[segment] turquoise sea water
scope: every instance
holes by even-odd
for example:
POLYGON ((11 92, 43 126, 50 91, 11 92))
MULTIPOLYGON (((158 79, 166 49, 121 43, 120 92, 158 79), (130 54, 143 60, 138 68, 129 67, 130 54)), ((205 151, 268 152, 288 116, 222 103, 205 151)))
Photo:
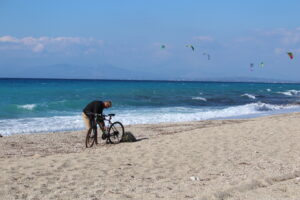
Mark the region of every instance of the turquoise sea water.
POLYGON ((0 134, 5 135, 23 133, 46 132, 70 130, 79 130, 84 128, 80 115, 84 106, 92 100, 111 100, 113 103, 113 108, 104 111, 107 113, 117 113, 116 119, 126 124, 170 122, 227 118, 241 118, 245 117, 267 115, 277 113, 299 111, 300 107, 296 104, 299 100, 300 94, 300 84, 248 83, 198 82, 158 81, 118 81, 96 80, 61 80, 39 79, 0 79, 0 134))

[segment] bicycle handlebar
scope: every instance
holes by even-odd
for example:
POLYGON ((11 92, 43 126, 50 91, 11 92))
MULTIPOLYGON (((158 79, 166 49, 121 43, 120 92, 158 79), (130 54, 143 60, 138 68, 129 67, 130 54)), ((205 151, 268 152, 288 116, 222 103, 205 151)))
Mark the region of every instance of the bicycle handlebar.
POLYGON ((105 117, 109 116, 110 117, 115 116, 115 114, 110 114, 106 115, 97 113, 93 113, 89 112, 90 113, 86 113, 84 114, 89 115, 98 116, 105 117))

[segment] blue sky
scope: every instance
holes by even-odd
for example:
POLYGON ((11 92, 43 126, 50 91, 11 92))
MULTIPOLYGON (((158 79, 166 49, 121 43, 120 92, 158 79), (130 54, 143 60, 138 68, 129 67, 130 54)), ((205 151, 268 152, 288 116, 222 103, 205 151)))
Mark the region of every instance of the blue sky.
MULTIPOLYGON (((137 0, 84 1, 74 0, 53 0, 49 1, 29 0, 24 1, 10 0, 0 0, 0 77, 46 77, 51 70, 51 77, 64 78, 74 77, 79 78, 88 78, 93 71, 114 68, 113 73, 118 74, 123 78, 130 72, 140 79, 196 79, 201 80, 211 78, 241 77, 292 80, 300 81, 300 64, 299 60, 300 52, 300 25, 298 21, 300 17, 300 2, 295 0, 276 1, 264 0, 239 1, 235 0, 220 1, 215 0, 205 1, 188 0, 184 1, 156 0, 147 1, 137 0), (291 61, 285 53, 291 50, 296 56, 291 61), (204 52, 211 54, 211 61, 203 56, 204 52), (193 44, 195 48, 194 52, 184 45, 193 44), (250 71, 250 63, 254 63, 254 71, 250 71), (263 68, 257 66, 261 62, 266 63, 263 68), (76 71, 70 71, 70 66, 76 66, 76 71), (166 45, 165 49, 159 48, 162 44, 166 45)), ((105 74, 107 79, 111 75, 105 74)))

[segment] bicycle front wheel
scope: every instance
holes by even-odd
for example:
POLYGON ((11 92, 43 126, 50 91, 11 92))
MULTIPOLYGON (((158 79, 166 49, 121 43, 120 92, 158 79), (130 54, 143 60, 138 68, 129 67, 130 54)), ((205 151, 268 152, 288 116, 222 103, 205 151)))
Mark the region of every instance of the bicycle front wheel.
POLYGON ((96 140, 97 136, 97 132, 94 128, 90 128, 87 133, 86 138, 86 148, 89 148, 93 146, 96 140))
POLYGON ((108 139, 110 143, 115 144, 120 142, 123 136, 124 132, 124 128, 122 124, 123 123, 118 122, 114 122, 110 127, 108 133, 109 133, 108 136, 109 138, 108 139))

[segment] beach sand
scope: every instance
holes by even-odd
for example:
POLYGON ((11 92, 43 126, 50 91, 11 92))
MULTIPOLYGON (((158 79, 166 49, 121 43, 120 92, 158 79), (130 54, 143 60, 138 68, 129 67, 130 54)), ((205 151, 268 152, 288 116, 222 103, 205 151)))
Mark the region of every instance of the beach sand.
POLYGON ((300 113, 287 114, 242 120, 217 120, 193 122, 125 126, 126 131, 130 131, 140 140, 133 143, 122 143, 115 145, 109 145, 102 143, 90 149, 84 148, 85 132, 74 132, 22 135, 16 135, 0 138, 0 199, 6 200, 13 199, 101 199, 105 200, 124 199, 152 200, 157 199, 193 199, 197 200, 214 199, 251 199, 255 200, 300 199, 300 113))

